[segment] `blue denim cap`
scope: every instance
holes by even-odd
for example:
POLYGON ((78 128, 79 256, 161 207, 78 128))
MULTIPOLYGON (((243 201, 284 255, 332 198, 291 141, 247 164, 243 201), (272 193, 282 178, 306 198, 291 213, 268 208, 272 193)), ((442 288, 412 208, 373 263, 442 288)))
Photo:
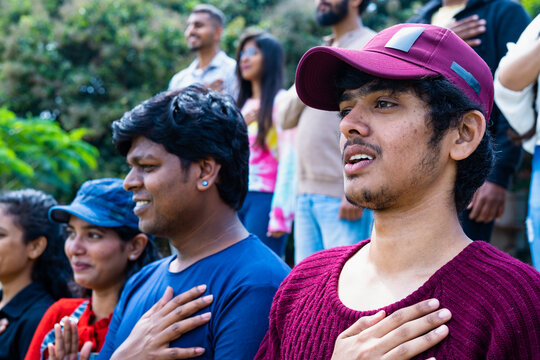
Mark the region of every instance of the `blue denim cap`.
POLYGON ((138 229, 138 218, 133 211, 135 204, 132 198, 132 192, 126 191, 123 187, 123 180, 112 178, 104 178, 95 180, 85 181, 77 193, 75 198, 70 205, 65 205, 53 206, 49 211, 49 218, 53 221, 67 224, 72 214, 85 221, 97 226, 106 227, 121 227, 125 226, 138 229))

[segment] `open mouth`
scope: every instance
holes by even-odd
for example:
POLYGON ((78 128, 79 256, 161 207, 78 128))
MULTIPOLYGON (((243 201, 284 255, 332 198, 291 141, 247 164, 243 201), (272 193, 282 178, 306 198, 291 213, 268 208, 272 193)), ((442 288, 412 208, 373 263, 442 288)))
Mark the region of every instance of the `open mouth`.
POLYGON ((150 201, 144 200, 138 200, 136 201, 135 202, 135 206, 133 210, 136 215, 146 207, 150 204, 150 201))
POLYGON ((352 175, 364 170, 367 167, 375 161, 375 156, 371 154, 367 154, 363 152, 352 153, 354 152, 349 150, 349 154, 344 159, 344 172, 348 175, 352 175))
POLYGON ((348 159, 347 163, 352 164, 356 164, 363 161, 368 161, 373 160, 373 157, 369 155, 365 154, 355 154, 348 159))

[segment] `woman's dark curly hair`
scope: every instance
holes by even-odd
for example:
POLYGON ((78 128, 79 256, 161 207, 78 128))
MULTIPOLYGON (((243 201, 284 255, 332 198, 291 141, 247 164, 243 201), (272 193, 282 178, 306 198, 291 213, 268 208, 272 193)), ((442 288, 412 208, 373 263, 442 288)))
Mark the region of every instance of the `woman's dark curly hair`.
POLYGON ((32 271, 32 281, 42 284, 48 293, 56 300, 65 297, 72 297, 68 285, 72 277, 72 271, 64 252, 64 241, 62 229, 62 225, 48 220, 48 210, 57 203, 53 197, 41 191, 33 189, 21 189, 23 190, 7 191, 0 194, 0 204, 6 213, 10 215, 23 231, 23 240, 26 245, 44 235, 47 241, 47 246, 41 255, 36 259, 32 271))

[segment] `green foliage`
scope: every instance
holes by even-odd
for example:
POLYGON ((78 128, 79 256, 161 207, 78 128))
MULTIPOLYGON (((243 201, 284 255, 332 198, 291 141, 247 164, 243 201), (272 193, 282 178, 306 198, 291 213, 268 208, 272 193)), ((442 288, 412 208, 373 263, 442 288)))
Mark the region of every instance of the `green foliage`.
POLYGON ((3 0, 0 18, 0 35, 3 40, 0 73, 0 104, 4 104, 20 116, 47 116, 59 120, 64 128, 71 129, 86 127, 92 130, 92 143, 100 148, 106 157, 100 159, 100 175, 118 175, 124 160, 116 157, 110 139, 110 123, 140 102, 165 89, 172 74, 178 69, 187 65, 188 59, 178 55, 188 53, 183 37, 184 23, 180 14, 157 4, 141 0, 133 1, 108 0, 22 1, 3 0))
POLYGON ((51 193, 60 198, 64 198, 71 195, 72 189, 86 179, 90 170, 96 169, 98 152, 96 148, 81 139, 88 133, 87 129, 81 128, 67 132, 61 129, 58 123, 51 119, 32 118, 28 119, 20 119, 3 107, 0 110, 0 188, 4 190, 26 187, 36 187, 51 193))
POLYGON ((273 35, 280 40, 284 48, 286 57, 286 85, 289 86, 293 83, 296 69, 298 63, 303 54, 310 48, 322 44, 322 38, 330 33, 330 29, 321 27, 316 24, 314 15, 315 9, 313 1, 308 2, 282 1, 279 5, 273 8, 263 19, 259 24, 260 27, 273 35))
POLYGON ((539 14, 540 14, 540 0, 522 0, 521 3, 533 18, 539 14))
POLYGON ((372 0, 363 16, 364 22, 365 25, 377 31, 379 31, 399 23, 403 23, 413 16, 414 10, 422 6, 427 1, 413 0, 372 0))

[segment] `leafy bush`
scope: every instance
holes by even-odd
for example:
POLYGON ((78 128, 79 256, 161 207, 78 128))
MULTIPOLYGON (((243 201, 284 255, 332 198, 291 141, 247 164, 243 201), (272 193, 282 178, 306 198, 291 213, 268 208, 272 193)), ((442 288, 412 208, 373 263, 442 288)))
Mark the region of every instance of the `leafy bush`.
POLYGON ((70 197, 74 188, 88 177, 89 171, 96 169, 98 152, 96 148, 81 139, 88 133, 87 129, 81 128, 67 132, 61 129, 57 121, 49 119, 19 119, 10 111, 5 108, 0 108, 0 188, 4 190, 15 189, 23 187, 36 187, 62 198, 70 197))
POLYGON ((0 35, 3 40, 0 73, 0 104, 4 104, 20 116, 41 116, 58 120, 66 130, 85 126, 92 130, 91 142, 102 150, 100 162, 100 176, 116 175, 122 172, 123 159, 116 157, 110 139, 110 123, 143 100, 166 88, 171 75, 179 68, 185 67, 189 60, 181 55, 187 52, 183 37, 184 24, 180 14, 152 2, 140 0, 126 1, 110 0, 32 1, 4 0, 0 19, 0 35))
POLYGON ((540 13, 540 0, 522 0, 521 3, 533 18, 540 13))

